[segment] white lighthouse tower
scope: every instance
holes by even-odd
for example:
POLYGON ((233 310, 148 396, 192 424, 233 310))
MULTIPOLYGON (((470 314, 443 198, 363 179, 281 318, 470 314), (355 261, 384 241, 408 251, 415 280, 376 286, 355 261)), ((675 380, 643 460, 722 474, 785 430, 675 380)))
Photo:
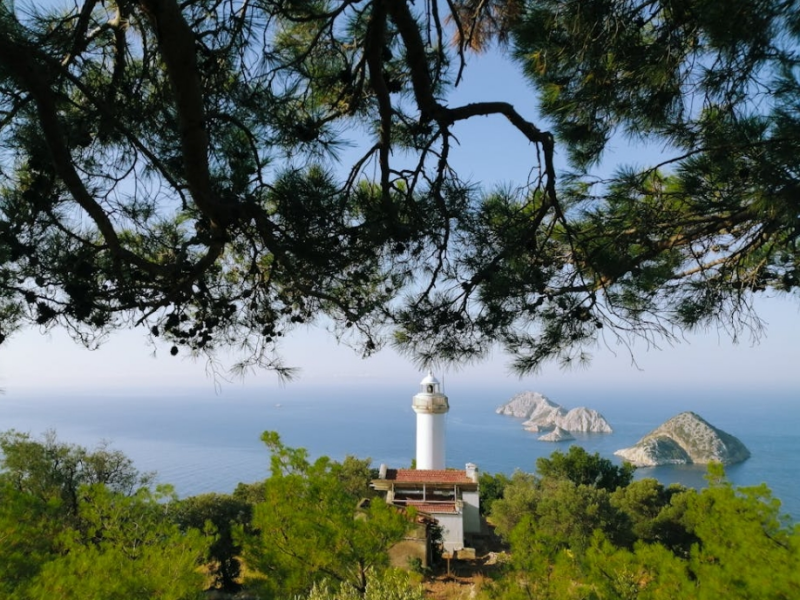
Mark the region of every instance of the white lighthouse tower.
POLYGON ((429 371, 427 376, 421 381, 421 390, 413 397, 412 406, 417 415, 416 450, 416 469, 421 470, 440 470, 445 469, 445 416, 449 409, 448 398, 441 391, 439 382, 429 371))

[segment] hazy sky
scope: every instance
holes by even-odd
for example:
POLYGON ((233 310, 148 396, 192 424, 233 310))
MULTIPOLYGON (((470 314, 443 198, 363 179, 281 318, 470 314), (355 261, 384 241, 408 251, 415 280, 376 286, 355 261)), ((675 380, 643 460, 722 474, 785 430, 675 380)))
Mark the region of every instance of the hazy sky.
MULTIPOLYGON (((798 296, 759 300, 758 308, 767 325, 765 337, 756 345, 746 336, 737 344, 732 344, 728 336, 715 331, 688 335, 686 343, 657 350, 639 342, 632 347, 638 365, 633 365, 627 348, 600 344, 594 351, 595 359, 588 368, 563 372, 553 365, 521 381, 519 387, 547 392, 547 387, 632 387, 702 385, 709 387, 777 387, 800 392, 800 321, 798 296)), ((91 389, 212 386, 204 362, 170 356, 165 346, 154 357, 141 331, 117 334, 101 350, 90 352, 67 339, 64 333, 43 335, 33 329, 15 335, 0 346, 0 386, 8 395, 21 390, 91 389)), ((418 368, 389 349, 368 360, 362 360, 350 349, 337 346, 329 336, 316 329, 294 334, 283 347, 288 364, 301 367, 301 384, 329 383, 356 380, 373 384, 418 381, 421 376, 418 368)), ((461 145, 455 151, 461 177, 495 184, 524 182, 533 163, 535 150, 501 117, 486 117, 455 131, 461 145)), ((450 103, 484 100, 510 99, 522 116, 539 123, 533 110, 534 99, 513 65, 495 54, 479 59, 472 58, 459 94, 450 103)), ((479 364, 446 373, 447 378, 482 383, 517 377, 508 373, 506 358, 498 354, 479 364)), ((614 142, 607 155, 608 163, 629 162, 637 164, 660 155, 657 148, 632 148, 622 140, 614 142)), ((262 373, 247 377, 244 386, 278 386, 274 374, 262 373)))
MULTIPOLYGON (((523 378, 519 383, 520 389, 534 389, 545 392, 554 388, 581 388, 600 387, 606 390, 620 387, 643 389, 653 386, 676 388, 698 385, 709 388, 768 387, 800 391, 800 355, 796 349, 800 334, 800 316, 797 298, 760 301, 760 313, 767 322, 766 334, 757 345, 746 337, 734 345, 727 335, 715 331, 689 335, 684 343, 655 349, 637 341, 632 348, 637 365, 632 364, 630 352, 625 347, 600 345, 593 351, 594 359, 588 367, 564 371, 550 364, 539 374, 523 378)), ((13 337, 0 347, 0 386, 7 394, 38 389, 71 391, 146 388, 192 388, 213 386, 204 361, 170 356, 167 347, 162 347, 154 354, 141 331, 125 332, 115 336, 98 351, 89 351, 77 345, 60 332, 44 335, 31 330, 13 337)), ((366 385, 405 383, 415 387, 422 374, 416 366, 389 348, 364 361, 349 348, 339 346, 324 331, 308 329, 290 337, 283 348, 287 364, 301 368, 299 385, 333 384, 360 382, 366 385)), ((480 363, 445 372, 448 381, 470 382, 480 385, 518 379, 509 373, 507 357, 498 354, 480 363)), ((275 387, 279 384, 272 373, 258 373, 224 386, 275 387)))

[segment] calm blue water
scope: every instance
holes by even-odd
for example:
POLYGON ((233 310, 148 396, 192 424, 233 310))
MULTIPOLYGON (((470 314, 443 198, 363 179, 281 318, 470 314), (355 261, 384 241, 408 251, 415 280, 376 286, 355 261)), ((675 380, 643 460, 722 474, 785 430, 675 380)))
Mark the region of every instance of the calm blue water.
MULTIPOLYGON (((347 454, 372 458, 374 465, 409 466, 415 451, 415 416, 410 406, 417 382, 405 387, 375 385, 315 387, 301 383, 282 389, 255 390, 230 386, 216 396, 210 387, 189 393, 155 392, 73 395, 14 394, 10 391, 0 398, 0 431, 13 428, 37 435, 54 428, 61 440, 91 447, 105 439, 132 458, 141 471, 157 471, 159 481, 173 484, 182 496, 212 491, 231 492, 237 483, 261 480, 268 476, 268 453, 258 437, 263 430, 278 430, 287 446, 306 447, 314 457, 324 454, 340 460, 347 454)), ((710 423, 740 438, 751 451, 752 459, 728 468, 729 478, 739 487, 767 483, 790 516, 800 519, 800 393, 781 391, 676 391, 630 392, 560 390, 539 390, 567 408, 586 406, 601 411, 615 430, 613 434, 586 434, 574 442, 554 444, 537 441, 536 435, 523 430, 519 420, 494 414, 495 408, 523 389, 509 381, 490 388, 447 386, 451 409, 447 419, 447 466, 458 467, 473 461, 482 471, 511 473, 515 468, 532 472, 537 458, 575 443, 616 461, 613 451, 630 445, 665 420, 685 410, 694 410, 710 423)), ((678 482, 695 487, 704 486, 704 467, 661 467, 637 470, 637 477, 654 477, 665 483, 678 482)))

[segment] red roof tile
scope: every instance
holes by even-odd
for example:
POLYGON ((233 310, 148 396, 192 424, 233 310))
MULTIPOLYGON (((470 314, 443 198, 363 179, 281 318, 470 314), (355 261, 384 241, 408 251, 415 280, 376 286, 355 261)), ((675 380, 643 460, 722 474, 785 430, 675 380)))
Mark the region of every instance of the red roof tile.
POLYGON ((386 480, 408 483, 444 483, 475 484, 473 480, 467 477, 465 470, 427 470, 405 469, 387 469, 386 476, 386 480))

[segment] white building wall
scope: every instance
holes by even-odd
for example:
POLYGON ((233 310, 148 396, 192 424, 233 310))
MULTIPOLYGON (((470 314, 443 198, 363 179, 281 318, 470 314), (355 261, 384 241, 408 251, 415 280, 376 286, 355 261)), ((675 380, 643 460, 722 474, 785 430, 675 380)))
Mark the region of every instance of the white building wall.
POLYGON ((416 469, 423 470, 439 470, 445 468, 445 414, 421 413, 417 413, 416 469))
POLYGON ((443 531, 443 545, 445 551, 450 552, 464 548, 464 535, 462 515, 457 513, 452 514, 433 514, 443 531))
POLYGON ((481 529, 481 525, 479 507, 479 492, 477 491, 462 491, 463 513, 463 527, 465 533, 480 533, 481 529))

